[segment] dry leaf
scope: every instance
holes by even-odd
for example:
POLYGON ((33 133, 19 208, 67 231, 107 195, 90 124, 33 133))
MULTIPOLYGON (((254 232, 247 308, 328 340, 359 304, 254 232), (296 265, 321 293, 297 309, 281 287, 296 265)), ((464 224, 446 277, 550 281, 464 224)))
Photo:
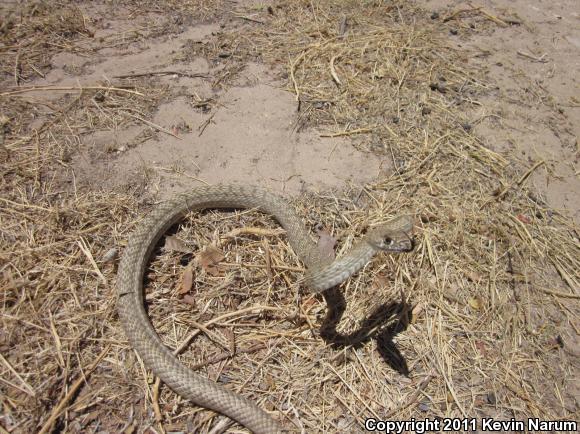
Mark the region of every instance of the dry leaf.
POLYGON ((517 217, 517 219, 521 222, 525 224, 531 224, 531 222, 530 218, 525 215, 521 214, 518 214, 517 217))
POLYGON ((181 295, 187 294, 192 289, 193 283, 193 267, 190 262, 185 268, 181 276, 180 283, 178 289, 178 294, 181 295))
POLYGON ((187 304, 193 306, 195 306, 196 305, 195 298, 194 296, 187 294, 183 296, 182 301, 187 304))
POLYGON ((476 348, 479 350, 480 354, 484 357, 486 357, 488 352, 485 343, 482 341, 476 340, 475 343, 476 348))
POLYGON ((377 274, 374 278, 372 282, 372 284, 373 288, 377 289, 388 288, 390 284, 390 281, 382 274, 377 274))
POLYGON ((410 322, 411 324, 415 324, 420 314, 423 310, 421 304, 417 304, 412 310, 411 313, 411 317, 410 322))
POLYGON ((166 236, 165 241, 164 249, 167 251, 172 251, 186 253, 190 253, 191 251, 183 241, 178 238, 174 236, 166 236))
POLYGON ((271 375, 266 373, 264 377, 264 381, 266 385, 268 390, 272 390, 275 388, 276 384, 275 380, 274 379, 271 375))
POLYGON ((481 281, 483 278, 481 274, 475 271, 468 271, 466 274, 466 276, 469 281, 477 283, 481 281))
POLYGON ((337 242, 336 238, 332 237, 329 232, 321 228, 317 228, 316 231, 319 238, 317 243, 317 247, 319 252, 323 258, 329 258, 330 260, 334 260, 335 256, 334 248, 337 242))
POLYGON ((470 297, 468 300, 468 302, 469 306, 475 310, 480 310, 482 306, 482 300, 478 297, 470 297))
POLYGON ((225 258, 222 252, 213 245, 208 245, 197 257, 198 264, 201 266, 203 270, 210 274, 217 277, 220 273, 217 264, 225 258))

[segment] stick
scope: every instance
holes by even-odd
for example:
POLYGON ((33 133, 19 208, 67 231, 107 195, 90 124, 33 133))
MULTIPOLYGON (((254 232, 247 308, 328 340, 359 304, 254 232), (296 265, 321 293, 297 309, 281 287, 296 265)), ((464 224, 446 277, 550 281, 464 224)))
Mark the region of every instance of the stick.
MULTIPOLYGON (((26 388, 26 393, 33 397, 36 397, 34 390, 20 375, 4 357, 0 352, 0 359, 8 368, 18 379, 22 385, 26 388)), ((21 390, 23 389, 18 389, 21 390)))
POLYGON ((535 163, 516 183, 513 183, 505 187, 503 191, 499 193, 496 199, 497 200, 501 199, 510 189, 516 185, 521 186, 526 179, 530 176, 533 171, 545 163, 543 160, 539 160, 541 161, 535 163))
POLYGON ((180 140, 184 140, 183 139, 170 131, 160 126, 137 115, 134 115, 128 112, 124 111, 125 114, 144 123, 161 132, 163 132, 176 138, 180 140))
POLYGON ((238 18, 243 19, 248 21, 257 23, 261 24, 265 24, 264 21, 259 20, 248 16, 240 15, 236 14, 232 12, 231 14, 235 17, 238 18))
POLYGON ((112 77, 121 79, 128 78, 132 78, 148 76, 157 75, 176 75, 183 76, 191 78, 208 78, 207 74, 203 74, 199 73, 191 74, 175 71, 154 71, 150 72, 147 72, 131 74, 127 74, 114 76, 112 77))
POLYGON ((330 61, 330 71, 333 79, 339 87, 341 84, 341 83, 336 72, 334 65, 335 60, 339 57, 341 56, 339 55, 335 55, 337 56, 332 57, 330 61))
POLYGON ((13 95, 20 94, 28 92, 41 91, 72 91, 95 90, 104 90, 131 94, 140 96, 144 96, 144 94, 133 90, 114 87, 98 86, 86 86, 82 87, 62 86, 34 86, 30 87, 22 87, 17 90, 7 91, 9 92, 0 93, 0 97, 13 95))
POLYGON ((81 237, 80 236, 80 241, 77 242, 81 250, 85 255, 86 256, 93 267, 96 273, 103 283, 103 284, 107 284, 107 280, 98 267, 90 250, 85 240, 81 237))
POLYGON ((484 9, 483 8, 479 8, 479 12, 480 12, 489 19, 499 25, 503 27, 507 27, 508 25, 506 22, 495 16, 489 13, 484 9))
POLYGON ((532 55, 519 50, 518 49, 517 54, 521 56, 532 60, 538 62, 542 63, 546 63, 549 61, 545 60, 545 58, 546 54, 544 54, 540 57, 539 58, 532 55))
POLYGON ((372 132, 373 128, 358 128, 360 129, 356 129, 345 131, 334 133, 328 133, 320 134, 320 137, 331 138, 336 137, 347 136, 357 134, 372 132))
POLYGON ((553 295, 558 297, 567 298, 580 299, 580 295, 578 294, 569 293, 552 290, 544 288, 537 288, 538 290, 547 294, 553 295))

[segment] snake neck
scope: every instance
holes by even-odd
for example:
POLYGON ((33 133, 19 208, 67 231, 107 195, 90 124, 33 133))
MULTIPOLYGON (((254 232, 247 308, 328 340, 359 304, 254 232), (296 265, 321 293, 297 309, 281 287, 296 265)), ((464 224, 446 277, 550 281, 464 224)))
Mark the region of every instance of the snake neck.
POLYGON ((368 262, 369 262, 378 250, 364 240, 360 240, 346 255, 336 259, 333 262, 324 264, 320 266, 316 263, 314 268, 309 268, 306 274, 305 279, 306 286, 313 292, 320 292, 333 287, 341 283, 358 271, 368 262))

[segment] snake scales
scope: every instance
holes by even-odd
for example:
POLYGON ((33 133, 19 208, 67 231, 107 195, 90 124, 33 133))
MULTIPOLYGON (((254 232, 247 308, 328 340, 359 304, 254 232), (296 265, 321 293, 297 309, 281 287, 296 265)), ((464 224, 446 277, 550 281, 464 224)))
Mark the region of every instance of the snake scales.
POLYGON ((280 426, 255 404, 243 397, 193 372, 183 365, 162 342, 153 328, 144 306, 143 279, 146 266, 154 248, 165 232, 184 217, 190 211, 211 208, 257 208, 262 212, 274 216, 287 232, 288 239, 293 249, 307 267, 305 279, 306 286, 312 291, 319 292, 339 284, 361 268, 380 250, 395 252, 408 250, 412 247, 409 235, 413 225, 409 217, 403 216, 369 230, 363 239, 341 258, 332 261, 322 258, 304 225, 288 204, 280 197, 257 187, 226 185, 200 187, 163 203, 151 212, 131 236, 119 266, 117 284, 119 317, 130 343, 150 369, 174 391, 198 405, 221 413, 235 420, 257 434, 267 434, 283 432, 280 426))

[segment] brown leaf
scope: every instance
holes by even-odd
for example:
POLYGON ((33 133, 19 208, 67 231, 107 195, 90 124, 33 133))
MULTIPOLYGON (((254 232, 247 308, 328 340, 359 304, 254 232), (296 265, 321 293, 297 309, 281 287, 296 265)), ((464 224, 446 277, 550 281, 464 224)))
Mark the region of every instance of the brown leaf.
POLYGON ((383 274, 376 274, 372 282, 372 286, 376 289, 380 289, 389 287, 390 284, 390 280, 386 278, 383 274))
POLYGON ((468 299, 468 303, 471 308, 475 310, 480 310, 483 304, 483 303, 480 297, 471 297, 468 299))
POLYGON ((195 306, 196 305, 195 298, 194 296, 187 294, 183 296, 182 301, 187 304, 193 306, 195 306))
POLYGON ((335 256, 334 248, 337 242, 336 238, 332 237, 329 232, 321 228, 317 228, 316 231, 319 237, 317 244, 318 251, 321 255, 321 257, 328 258, 331 260, 334 260, 335 256))
POLYGON ((216 265, 225 258, 222 252, 213 245, 208 245, 197 257, 198 264, 202 267, 203 270, 210 274, 217 277, 220 273, 220 269, 216 265))
POLYGON ((448 404, 449 403, 450 403, 454 402, 454 398, 452 393, 451 392, 447 392, 447 396, 446 396, 448 404))
POLYGON ((415 324, 419 316, 423 310, 423 308, 421 304, 418 304, 412 309, 411 314, 410 324, 415 324))
POLYGON ((482 341, 476 340, 475 343, 476 348, 479 350, 480 354, 484 357, 486 357, 488 352, 486 346, 486 344, 482 341))
POLYGON ((523 214, 518 214, 517 217, 517 219, 521 222, 525 224, 531 224, 531 222, 530 218, 523 214))
POLYGON ((187 294, 192 289, 193 283, 193 267, 191 263, 185 267, 181 276, 180 283, 178 289, 178 294, 181 295, 187 294))
POLYGON ((167 251, 173 251, 185 253, 190 253, 191 251, 183 241, 178 238, 174 236, 166 236, 165 241, 164 249, 167 251))
POLYGON ((479 273, 475 271, 468 271, 466 274, 467 279, 472 282, 478 283, 479 282, 483 279, 483 276, 479 273))
POLYGON ((276 384, 276 383, 274 379, 271 375, 266 373, 264 379, 264 381, 266 385, 268 390, 271 390, 275 388, 276 384))

